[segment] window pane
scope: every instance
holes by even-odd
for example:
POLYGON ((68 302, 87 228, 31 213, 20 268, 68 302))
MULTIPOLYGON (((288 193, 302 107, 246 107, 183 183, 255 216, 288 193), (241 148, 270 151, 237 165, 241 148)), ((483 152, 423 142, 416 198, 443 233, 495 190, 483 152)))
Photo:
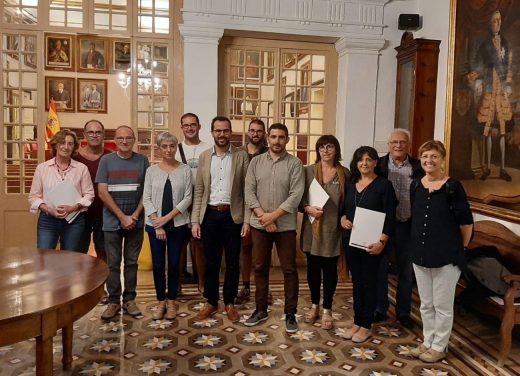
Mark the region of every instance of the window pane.
POLYGON ((109 15, 106 13, 95 13, 94 18, 94 27, 98 29, 109 29, 109 15))
POLYGON ((158 33, 168 34, 169 32, 169 20, 171 20, 167 17, 155 17, 155 32, 158 33))

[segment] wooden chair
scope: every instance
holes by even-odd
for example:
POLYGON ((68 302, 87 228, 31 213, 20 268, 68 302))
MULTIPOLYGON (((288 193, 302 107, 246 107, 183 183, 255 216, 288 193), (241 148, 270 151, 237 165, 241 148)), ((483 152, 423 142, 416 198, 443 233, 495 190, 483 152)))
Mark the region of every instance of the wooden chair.
POLYGON ((498 222, 486 220, 484 221, 479 221, 475 223, 475 235, 469 247, 470 249, 479 246, 492 245, 496 247, 501 255, 507 260, 506 267, 512 274, 504 277, 504 280, 509 286, 503 299, 504 305, 500 304, 490 298, 486 298, 481 301, 474 302, 473 305, 477 310, 485 314, 498 318, 501 322, 500 330, 501 342, 501 348, 498 363, 499 366, 503 366, 504 362, 507 358, 511 349, 512 335, 512 330, 515 324, 520 324, 520 306, 515 307, 514 302, 516 293, 520 290, 520 237, 498 222))

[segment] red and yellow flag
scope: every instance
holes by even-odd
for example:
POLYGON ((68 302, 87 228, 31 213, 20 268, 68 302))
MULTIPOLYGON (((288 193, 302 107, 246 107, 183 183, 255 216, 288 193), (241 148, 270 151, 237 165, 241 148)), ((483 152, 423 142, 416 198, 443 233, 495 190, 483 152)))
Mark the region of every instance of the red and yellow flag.
POLYGON ((53 98, 50 99, 48 117, 46 128, 46 149, 49 149, 49 143, 52 138, 60 131, 60 125, 59 120, 57 114, 56 104, 53 98))

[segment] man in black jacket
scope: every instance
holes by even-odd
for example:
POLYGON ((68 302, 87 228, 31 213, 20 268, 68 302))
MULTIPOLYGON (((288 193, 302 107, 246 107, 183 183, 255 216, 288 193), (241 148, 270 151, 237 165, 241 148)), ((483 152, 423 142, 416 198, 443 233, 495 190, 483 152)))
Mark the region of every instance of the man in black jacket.
POLYGON ((391 181, 399 201, 396 211, 396 227, 394 235, 391 239, 381 261, 378 285, 378 303, 374 319, 374 323, 386 320, 389 303, 388 298, 388 281, 389 263, 392 252, 395 252, 396 267, 398 276, 398 284, 396 296, 396 315, 399 322, 406 327, 410 327, 414 325, 410 318, 411 300, 414 276, 411 258, 411 251, 408 246, 410 237, 411 223, 410 185, 413 180, 425 176, 419 160, 412 158, 409 154, 411 137, 408 130, 396 128, 388 136, 388 147, 389 153, 379 159, 379 163, 382 175, 391 181))

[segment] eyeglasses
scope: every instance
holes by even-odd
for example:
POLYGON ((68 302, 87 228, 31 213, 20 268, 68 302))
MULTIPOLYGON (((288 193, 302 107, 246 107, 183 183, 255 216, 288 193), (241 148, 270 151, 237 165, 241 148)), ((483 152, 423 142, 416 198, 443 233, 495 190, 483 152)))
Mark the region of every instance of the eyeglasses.
POLYGON ((122 142, 130 142, 134 140, 134 137, 130 136, 131 137, 115 137, 115 139, 116 141, 121 143, 122 142))
POLYGON ((390 141, 389 144, 394 146, 401 145, 399 146, 405 145, 409 142, 407 141, 402 141, 404 140, 397 141, 399 140, 393 140, 395 141, 390 141))
POLYGON ((197 123, 192 123, 190 124, 183 124, 182 123, 181 128, 185 129, 192 128, 196 128, 200 125, 197 123))
POLYGON ((86 132, 87 136, 92 137, 99 137, 105 133, 102 131, 88 131, 86 132))
POLYGON ((263 130, 259 130, 249 129, 249 131, 248 132, 252 134, 258 134, 265 133, 265 131, 263 130))
POLYGON ((331 151, 335 149, 335 146, 332 144, 325 144, 327 145, 322 145, 319 147, 319 151, 321 152, 326 151, 331 151))
POLYGON ((231 132, 231 130, 229 129, 216 129, 218 130, 213 130, 213 133, 218 134, 230 134, 231 132))

